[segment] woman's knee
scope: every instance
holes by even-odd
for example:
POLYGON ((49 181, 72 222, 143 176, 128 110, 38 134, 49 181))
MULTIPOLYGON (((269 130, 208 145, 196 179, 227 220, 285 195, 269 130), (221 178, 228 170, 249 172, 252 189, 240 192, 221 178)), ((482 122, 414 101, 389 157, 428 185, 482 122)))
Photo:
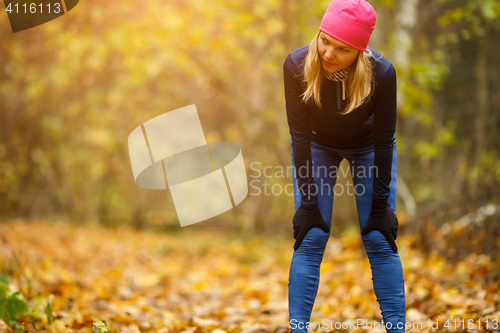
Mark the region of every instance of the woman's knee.
POLYGON ((306 247, 317 250, 324 250, 328 241, 330 233, 326 233, 326 232, 319 228, 315 227, 315 228, 310 229, 304 238, 301 244, 301 248, 303 245, 306 247))
POLYGON ((362 235, 362 240, 366 251, 369 252, 381 252, 389 250, 392 251, 392 250, 387 240, 384 235, 383 235, 377 230, 373 230, 366 235, 362 235))

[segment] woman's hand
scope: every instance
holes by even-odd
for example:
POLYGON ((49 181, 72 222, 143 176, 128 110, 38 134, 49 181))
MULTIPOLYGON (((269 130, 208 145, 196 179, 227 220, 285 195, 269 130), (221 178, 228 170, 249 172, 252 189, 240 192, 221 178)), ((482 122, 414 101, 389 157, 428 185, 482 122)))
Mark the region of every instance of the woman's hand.
POLYGON ((305 208, 301 205, 294 215, 293 220, 294 239, 296 239, 294 246, 294 250, 297 250, 301 243, 303 239, 310 229, 317 227, 328 233, 330 231, 330 227, 328 225, 323 219, 318 207, 313 208, 311 209, 305 208))
POLYGON ((395 241, 397 238, 398 224, 399 226, 398 220, 396 215, 388 205, 384 213, 380 214, 375 214, 375 217, 372 211, 366 224, 361 233, 363 236, 374 230, 377 230, 384 235, 395 254, 398 250, 395 241))

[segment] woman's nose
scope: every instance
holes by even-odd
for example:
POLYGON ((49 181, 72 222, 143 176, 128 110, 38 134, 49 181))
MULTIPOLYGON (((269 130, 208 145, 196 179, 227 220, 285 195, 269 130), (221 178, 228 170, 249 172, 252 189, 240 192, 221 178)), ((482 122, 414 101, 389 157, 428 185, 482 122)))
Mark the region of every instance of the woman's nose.
POLYGON ((325 57, 330 60, 333 60, 335 57, 335 53, 332 49, 328 49, 325 54, 325 57))

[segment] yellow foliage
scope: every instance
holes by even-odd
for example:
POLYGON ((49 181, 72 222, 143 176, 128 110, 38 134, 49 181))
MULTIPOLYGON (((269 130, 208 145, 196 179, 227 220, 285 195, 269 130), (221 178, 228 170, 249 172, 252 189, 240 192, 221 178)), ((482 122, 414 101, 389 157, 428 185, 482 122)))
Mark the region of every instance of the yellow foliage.
MULTIPOLYGON (((111 230, 100 227, 82 227, 57 223, 15 221, 3 223, 0 232, 8 239, 20 258, 31 283, 39 288, 32 293, 40 293, 45 305, 52 296, 51 305, 55 321, 49 324, 43 311, 38 311, 25 320, 40 332, 66 332, 90 328, 93 323, 104 321, 111 332, 153 332, 202 333, 211 332, 238 333, 251 327, 263 329, 267 331, 286 330, 288 313, 287 286, 293 239, 286 241, 273 240, 272 248, 264 240, 237 240, 223 236, 190 229, 176 236, 165 233, 136 232, 127 228, 111 230), (166 251, 157 251, 166 244, 170 245, 166 251)), ((413 249, 401 247, 400 251, 405 275, 408 318, 417 321, 469 318, 498 318, 498 279, 494 276, 500 260, 486 255, 473 255, 462 261, 454 264, 436 254, 427 258, 413 249)), ((320 312, 312 317, 342 322, 354 318, 366 318, 372 321, 380 321, 381 317, 372 284, 370 267, 360 240, 359 233, 349 230, 328 244, 321 269, 321 278, 314 309, 320 312)), ((7 271, 10 253, 0 250, 0 270, 7 271)), ((413 240, 402 234, 397 240, 409 245, 413 240)), ((26 298, 29 304, 34 305, 32 295, 26 298)))

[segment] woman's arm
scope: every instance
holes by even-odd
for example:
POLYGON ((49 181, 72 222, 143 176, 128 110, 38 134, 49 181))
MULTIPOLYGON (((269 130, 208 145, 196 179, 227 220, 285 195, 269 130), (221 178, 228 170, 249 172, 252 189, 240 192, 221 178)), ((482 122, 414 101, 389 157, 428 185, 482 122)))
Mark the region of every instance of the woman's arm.
POLYGON ((291 136, 295 169, 299 189, 301 192, 301 205, 307 208, 312 208, 317 207, 317 191, 313 176, 311 150, 310 144, 311 140, 311 130, 310 117, 305 105, 301 100, 301 95, 303 91, 301 82, 297 74, 299 66, 293 62, 292 57, 289 55, 286 59, 283 66, 286 107, 287 118, 291 136))
POLYGON ((390 188, 393 153, 394 135, 396 129, 397 111, 397 85, 395 69, 392 64, 386 70, 379 84, 378 90, 374 99, 374 109, 373 132, 374 148, 375 152, 374 163, 375 168, 374 173, 372 205, 372 212, 376 212, 387 208, 387 202, 390 192, 390 188))
POLYGON ((390 187, 394 142, 394 138, 397 116, 397 92, 396 73, 392 64, 386 67, 381 79, 377 81, 376 92, 374 98, 374 106, 373 135, 375 155, 374 158, 375 173, 373 183, 372 208, 367 222, 360 233, 366 235, 374 230, 378 230, 387 240, 394 253, 397 253, 398 249, 395 240, 397 239, 398 223, 397 217, 393 210, 388 206, 388 198, 390 194, 390 187))

